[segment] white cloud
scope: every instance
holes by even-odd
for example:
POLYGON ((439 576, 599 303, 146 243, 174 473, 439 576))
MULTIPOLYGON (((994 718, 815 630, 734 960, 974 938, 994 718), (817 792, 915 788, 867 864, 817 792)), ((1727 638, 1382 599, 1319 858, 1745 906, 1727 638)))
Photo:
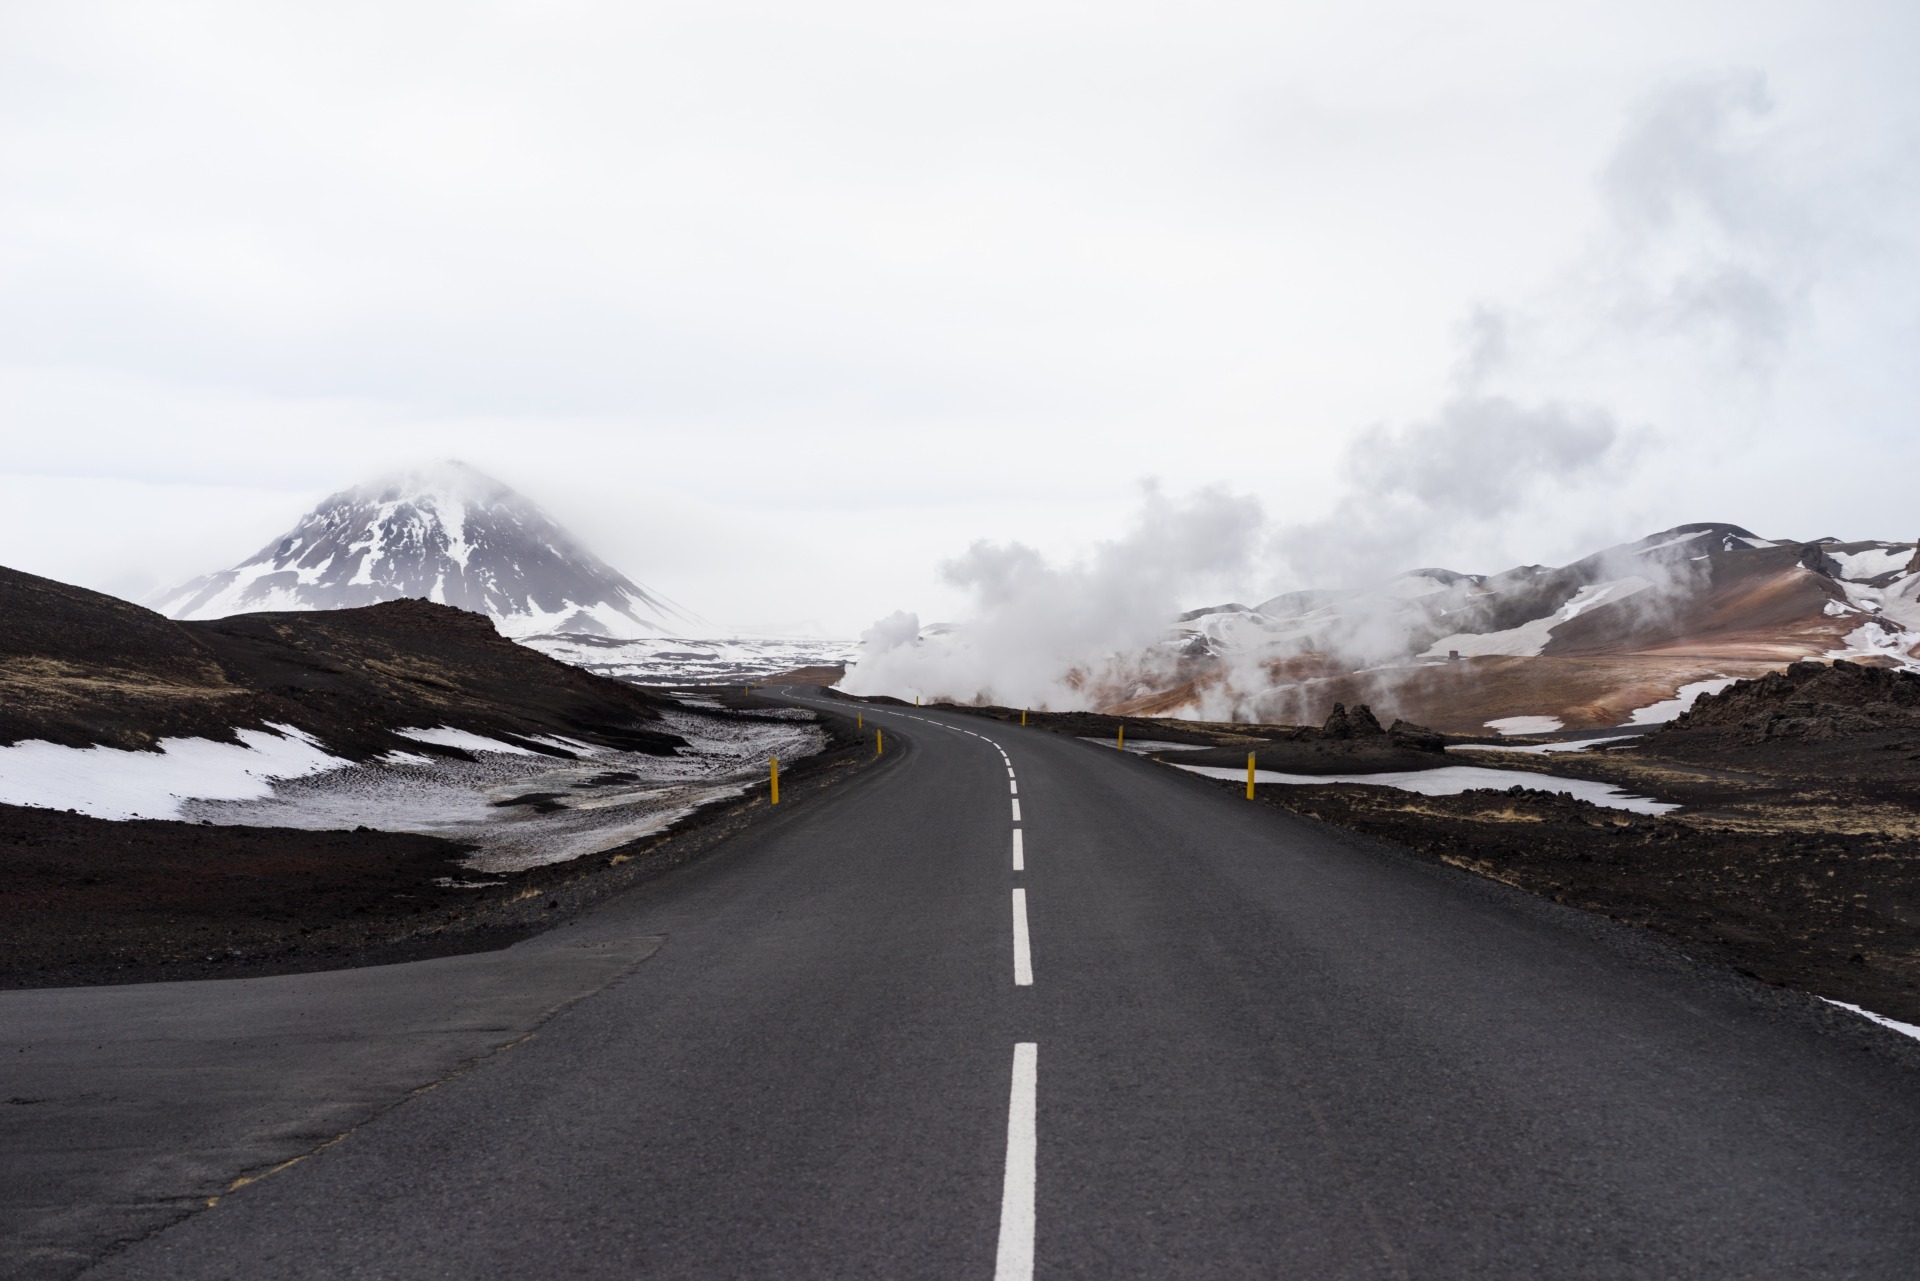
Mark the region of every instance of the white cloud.
MULTIPOLYGON (((1296 524, 1327 513, 1350 447, 1375 425, 1454 421, 1452 325, 1488 297, 1524 321, 1544 280, 1639 235, 1643 274, 1616 273, 1612 329, 1524 326, 1487 396, 1664 432, 1608 489, 1570 486, 1544 531, 1533 508, 1513 508, 1473 547, 1542 561, 1586 549, 1575 540, 1701 517, 1835 527, 1901 501, 1897 466, 1842 467, 1841 456, 1909 457, 1914 281, 1912 15, 1892 3, 1831 13, 1783 3, 1518 5, 991 4, 944 10, 869 4, 145 4, 28 1, 0 10, 0 387, 9 434, 0 469, 178 487, 124 517, 125 575, 199 572, 202 486, 318 494, 414 459, 458 454, 527 489, 617 564, 715 618, 766 625, 812 619, 845 634, 900 605, 941 617, 966 600, 934 567, 976 538, 1025 542, 1059 563, 1088 553, 1149 474, 1182 491, 1226 480, 1296 524), (1728 361, 1771 368, 1769 400, 1729 396, 1660 346, 1706 319, 1728 361), (1651 337, 1618 342, 1618 319, 1635 314, 1651 337), (1807 460, 1815 422, 1828 462, 1807 460)), ((7 531, 0 560, 106 583, 99 556, 68 545, 112 537, 112 505, 7 531)), ((236 530, 228 561, 260 541, 236 530)))

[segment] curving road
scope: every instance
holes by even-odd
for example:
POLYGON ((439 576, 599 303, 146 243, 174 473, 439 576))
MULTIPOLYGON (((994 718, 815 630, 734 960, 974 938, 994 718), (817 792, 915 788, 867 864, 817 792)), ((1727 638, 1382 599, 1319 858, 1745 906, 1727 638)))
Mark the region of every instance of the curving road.
POLYGON ((570 944, 666 937, 657 953, 553 1017, 537 1034, 165 1230, 108 1253, 88 1276, 123 1278, 574 1277, 1333 1278, 1912 1277, 1920 1255, 1920 1075, 1843 1022, 1715 975, 1616 928, 1237 799, 1230 790, 1100 746, 965 716, 867 708, 888 743, 879 771, 785 813, 709 859, 664 878, 563 930, 570 944))

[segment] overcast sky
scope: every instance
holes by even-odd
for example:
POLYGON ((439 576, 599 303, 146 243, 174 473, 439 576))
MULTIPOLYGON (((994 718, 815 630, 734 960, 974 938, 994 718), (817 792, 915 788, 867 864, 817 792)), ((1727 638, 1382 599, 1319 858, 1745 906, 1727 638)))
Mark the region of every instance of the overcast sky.
POLYGON ((237 562, 326 493, 414 461, 459 456, 525 491, 627 573, 731 627, 852 634, 897 607, 940 618, 964 605, 939 568, 979 539, 1023 542, 1060 561, 1127 533, 1147 480, 1182 502, 1207 485, 1256 502, 1271 537, 1225 589, 1253 600, 1296 583, 1433 563, 1471 571, 1562 560, 1684 520, 1733 520, 1775 537, 1920 535, 1920 184, 1920 8, 1910 3, 1127 4, 541 3, 0 3, 0 563, 129 595, 237 562))

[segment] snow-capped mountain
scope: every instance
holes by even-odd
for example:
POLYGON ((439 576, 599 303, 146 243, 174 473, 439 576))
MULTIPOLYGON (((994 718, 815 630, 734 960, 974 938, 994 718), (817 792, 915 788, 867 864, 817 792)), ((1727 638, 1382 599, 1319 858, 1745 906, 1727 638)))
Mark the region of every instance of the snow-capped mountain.
POLYGON ((1807 658, 1828 658, 1920 670, 1920 550, 1911 542, 1767 540, 1733 524, 1682 525, 1560 567, 1522 566, 1492 576, 1421 568, 1365 589, 1287 593, 1251 607, 1235 604, 1191 612, 1168 639, 1142 658, 1131 681, 1106 701, 1115 708, 1312 720, 1321 702, 1372 700, 1410 718, 1463 731, 1511 719, 1554 728, 1641 724, 1675 715, 1693 693, 1807 658))
POLYGON ((1240 646, 1342 655, 1357 662, 1433 661, 1486 656, 1536 657, 1708 648, 1723 656, 1771 657, 1787 646, 1806 656, 1873 658, 1899 665, 1920 664, 1920 560, 1912 543, 1767 540, 1731 524, 1684 525, 1602 551, 1563 567, 1522 566, 1491 576, 1436 569, 1412 570, 1371 589, 1285 593, 1252 608, 1232 604, 1186 617, 1181 640, 1192 653, 1219 653, 1240 646))
POLYGON ((488 615, 507 636, 561 633, 627 638, 664 634, 685 622, 670 605, 594 556, 528 498, 468 465, 451 460, 435 467, 381 479, 332 495, 306 514, 288 533, 230 569, 198 578, 148 601, 156 609, 177 619, 208 619, 249 612, 351 608, 404 598, 425 599, 488 615))

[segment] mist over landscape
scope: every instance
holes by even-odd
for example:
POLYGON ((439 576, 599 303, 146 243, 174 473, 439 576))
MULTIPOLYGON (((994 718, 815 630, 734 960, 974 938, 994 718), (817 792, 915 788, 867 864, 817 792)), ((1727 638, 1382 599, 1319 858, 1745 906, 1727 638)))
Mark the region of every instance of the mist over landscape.
POLYGON ((0 1276, 70 1278, 782 1277, 1908 1278, 1920 1252, 1920 318, 1920 9, 1883 0, 1514 3, 880 4, 16 0, 0 23, 0 1276))

